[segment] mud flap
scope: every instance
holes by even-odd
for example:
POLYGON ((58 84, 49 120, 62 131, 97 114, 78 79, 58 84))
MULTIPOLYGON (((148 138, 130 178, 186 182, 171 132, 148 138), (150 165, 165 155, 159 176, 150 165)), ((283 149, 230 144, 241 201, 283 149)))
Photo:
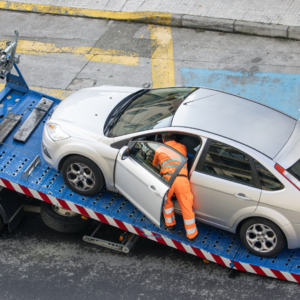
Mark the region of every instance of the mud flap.
POLYGON ((10 232, 18 225, 24 214, 23 203, 25 196, 14 191, 10 190, 6 188, 0 188, 0 214, 5 224, 7 224, 10 232))

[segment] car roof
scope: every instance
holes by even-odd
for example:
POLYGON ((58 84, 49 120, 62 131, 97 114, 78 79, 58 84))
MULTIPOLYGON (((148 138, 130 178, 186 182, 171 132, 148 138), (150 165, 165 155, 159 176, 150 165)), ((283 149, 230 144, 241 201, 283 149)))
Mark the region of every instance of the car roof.
POLYGON ((186 98, 177 111, 172 122, 172 126, 180 126, 198 129, 216 134, 246 145, 262 153, 271 158, 274 158, 278 152, 282 149, 289 139, 295 127, 297 120, 286 114, 270 107, 249 99, 212 89, 204 88, 200 88, 186 98))

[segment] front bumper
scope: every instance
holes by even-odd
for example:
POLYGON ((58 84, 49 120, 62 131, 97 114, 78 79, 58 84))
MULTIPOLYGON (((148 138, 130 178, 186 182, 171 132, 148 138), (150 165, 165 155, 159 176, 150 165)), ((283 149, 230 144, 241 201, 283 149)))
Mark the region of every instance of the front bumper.
POLYGON ((59 158, 61 150, 65 142, 64 141, 66 140, 56 141, 52 140, 49 135, 46 129, 44 127, 42 139, 42 145, 41 143, 43 157, 46 162, 53 168, 57 170, 58 170, 59 158))

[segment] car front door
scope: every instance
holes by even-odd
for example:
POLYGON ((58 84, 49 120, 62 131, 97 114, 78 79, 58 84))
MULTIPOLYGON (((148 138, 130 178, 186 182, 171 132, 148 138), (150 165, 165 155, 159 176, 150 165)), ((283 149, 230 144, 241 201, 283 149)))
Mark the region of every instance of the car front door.
POLYGON ((258 205, 261 193, 261 189, 257 187, 257 180, 254 175, 252 158, 234 147, 215 141, 208 141, 204 151, 201 156, 197 166, 190 179, 191 188, 195 198, 194 203, 195 216, 204 220, 230 228, 239 217, 245 214, 253 213, 258 205))
POLYGON ((164 144, 150 141, 137 141, 135 142, 131 142, 130 151, 127 146, 122 147, 117 157, 115 172, 115 183, 116 187, 126 198, 155 224, 160 227, 160 221, 164 197, 171 186, 180 170, 188 159, 172 148, 164 144), (174 163, 172 166, 176 169, 171 176, 163 176, 161 173, 161 165, 153 165, 154 156, 160 153, 162 153, 169 156, 174 163), (129 152, 129 156, 123 155, 127 152, 129 152))

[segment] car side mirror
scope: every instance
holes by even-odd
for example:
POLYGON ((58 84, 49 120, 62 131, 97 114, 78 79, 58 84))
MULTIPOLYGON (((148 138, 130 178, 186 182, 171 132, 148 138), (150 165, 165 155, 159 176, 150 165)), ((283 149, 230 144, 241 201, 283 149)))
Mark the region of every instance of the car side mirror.
POLYGON ((134 147, 136 143, 136 141, 132 141, 130 142, 129 142, 128 146, 123 146, 120 151, 120 155, 122 160, 124 160, 130 156, 131 152, 134 147))
POLYGON ((119 154, 121 158, 121 160, 124 160, 130 156, 130 151, 128 147, 129 146, 123 146, 120 150, 120 154, 119 154))

